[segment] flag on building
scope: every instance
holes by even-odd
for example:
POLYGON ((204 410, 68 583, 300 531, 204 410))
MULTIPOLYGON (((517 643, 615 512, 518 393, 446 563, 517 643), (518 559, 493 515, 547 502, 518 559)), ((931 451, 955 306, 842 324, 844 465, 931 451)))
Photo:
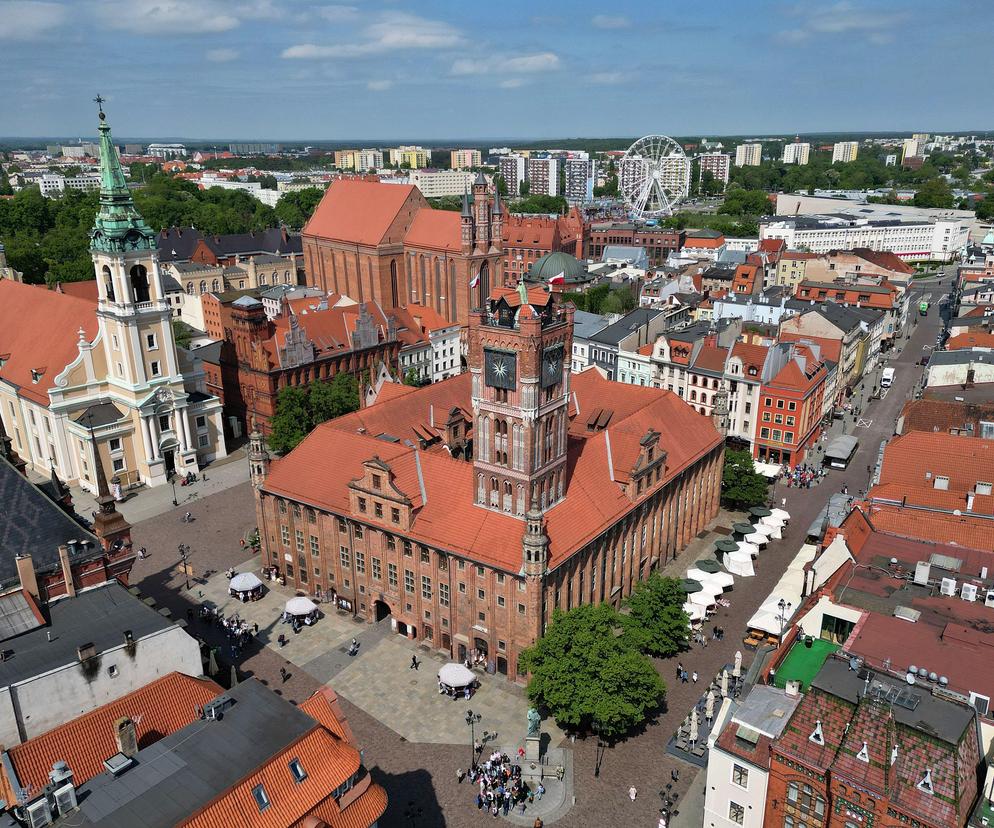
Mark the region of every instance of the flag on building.
POLYGON ((556 285, 565 283, 565 275, 564 270, 557 275, 551 277, 548 281, 548 285, 556 285))

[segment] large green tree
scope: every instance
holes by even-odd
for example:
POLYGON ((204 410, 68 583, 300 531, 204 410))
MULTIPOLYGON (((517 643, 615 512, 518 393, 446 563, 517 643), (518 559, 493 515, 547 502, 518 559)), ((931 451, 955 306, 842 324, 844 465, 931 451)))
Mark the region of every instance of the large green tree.
POLYGON ((307 393, 303 388, 289 386, 280 390, 277 399, 275 412, 271 422, 271 431, 269 439, 269 446, 279 454, 286 454, 294 448, 305 438, 311 427, 307 393))
POLYGON ((320 423, 359 409, 359 395, 358 384, 355 377, 347 373, 337 373, 330 382, 320 381, 313 382, 309 387, 308 400, 310 427, 312 428, 320 423))
POLYGON ((933 208, 951 208, 954 204, 954 198, 948 182, 942 178, 933 178, 923 184, 914 195, 914 205, 918 207, 933 208))
POLYGON ((637 650, 653 656, 667 658, 687 648, 689 637, 689 618, 682 608, 686 595, 677 579, 665 577, 654 571, 647 580, 637 583, 631 594, 625 601, 626 612, 620 616, 624 632, 622 637, 637 650))
POLYGON ((609 739, 622 737, 643 722, 655 711, 665 695, 665 685, 651 662, 619 635, 621 623, 617 611, 605 604, 580 606, 567 612, 556 610, 551 623, 542 637, 521 655, 521 665, 532 674, 527 690, 530 701, 549 712, 559 725, 578 730, 595 730, 609 739))
POLYGON ((765 503, 768 496, 768 482, 764 476, 755 471, 754 462, 750 452, 739 450, 726 450, 722 482, 722 500, 725 505, 734 509, 750 508, 765 503))
POLYGON ((303 190, 284 193, 279 200, 275 208, 275 213, 279 221, 294 229, 301 229, 310 217, 323 196, 324 190, 317 187, 311 187, 303 190))

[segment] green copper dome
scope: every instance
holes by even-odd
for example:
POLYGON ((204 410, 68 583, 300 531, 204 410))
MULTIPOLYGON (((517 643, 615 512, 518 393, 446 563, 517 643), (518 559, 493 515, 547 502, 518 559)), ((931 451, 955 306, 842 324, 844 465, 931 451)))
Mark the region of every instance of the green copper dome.
POLYGON ((560 251, 556 251, 541 257, 531 264, 525 280, 532 282, 546 282, 553 277, 564 274, 566 282, 585 281, 589 279, 585 266, 577 259, 571 255, 560 251))
POLYGON ((116 148, 113 143, 110 126, 106 123, 105 113, 100 111, 99 134, 101 185, 99 201, 99 210, 90 234, 92 252, 119 253, 136 250, 151 250, 156 248, 155 234, 137 210, 127 184, 116 148))

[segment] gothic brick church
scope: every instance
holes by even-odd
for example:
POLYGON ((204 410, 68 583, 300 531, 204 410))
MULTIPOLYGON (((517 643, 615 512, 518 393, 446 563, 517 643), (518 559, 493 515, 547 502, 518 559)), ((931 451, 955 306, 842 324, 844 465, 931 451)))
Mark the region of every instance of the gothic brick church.
POLYGON ((461 212, 432 209, 417 187, 352 178, 333 181, 302 232, 304 260, 308 283, 330 292, 346 295, 358 302, 376 301, 384 311, 414 303, 433 308, 448 320, 466 325, 471 311, 482 306, 492 288, 501 285, 502 235, 503 216, 498 195, 491 200, 484 177, 480 174, 473 185, 472 195, 464 195, 461 212))
POLYGON ((573 310, 544 288, 494 288, 481 308, 468 314, 469 372, 420 389, 388 385, 372 406, 320 425, 291 454, 271 462, 259 433, 253 433, 250 458, 264 560, 284 573, 291 584, 370 621, 390 618, 394 630, 457 659, 475 657, 500 674, 519 679, 518 655, 542 634, 554 608, 606 601, 617 606, 635 584, 683 548, 718 512, 724 441, 709 418, 700 416, 670 391, 611 383, 595 370, 570 374, 573 310))

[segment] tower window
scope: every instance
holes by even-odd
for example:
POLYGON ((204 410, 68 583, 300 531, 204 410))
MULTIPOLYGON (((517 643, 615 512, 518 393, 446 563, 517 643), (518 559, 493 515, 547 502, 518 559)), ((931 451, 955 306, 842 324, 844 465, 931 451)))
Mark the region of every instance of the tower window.
POLYGON ((138 303, 147 302, 150 300, 149 287, 146 268, 139 264, 132 267, 130 273, 131 283, 134 301, 138 303))
POLYGON ((161 372, 160 369, 160 365, 159 361, 152 361, 150 364, 150 368, 152 376, 159 376, 161 372))
POLYGON ((157 350, 157 339, 155 333, 146 334, 146 346, 148 350, 157 350))

